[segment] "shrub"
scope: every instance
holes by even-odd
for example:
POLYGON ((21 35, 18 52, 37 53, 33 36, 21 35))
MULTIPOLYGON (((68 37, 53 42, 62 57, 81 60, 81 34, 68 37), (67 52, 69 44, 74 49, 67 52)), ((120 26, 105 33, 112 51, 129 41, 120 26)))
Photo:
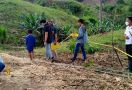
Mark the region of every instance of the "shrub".
POLYGON ((68 24, 70 25, 67 24, 67 25, 61 27, 58 25, 56 25, 56 26, 58 33, 59 41, 61 41, 65 39, 65 38, 69 36, 70 32, 71 28, 72 30, 72 25, 68 24))
MULTIPOLYGON (((82 6, 80 3, 73 0, 65 0, 67 1, 63 0, 62 1, 60 0, 53 0, 55 1, 51 0, 42 0, 44 1, 40 0, 42 1, 38 1, 36 2, 43 6, 46 6, 56 8, 60 8, 66 11, 69 11, 73 14, 76 15, 82 14, 84 10, 83 4, 82 6)), ((70 12, 68 12, 68 13, 69 13, 70 12)))
POLYGON ((29 13, 26 15, 24 14, 20 16, 21 21, 22 21, 20 25, 20 28, 22 29, 29 30, 27 29, 37 30, 39 26, 39 22, 41 19, 45 19, 46 17, 44 13, 40 14, 33 13, 29 13))
POLYGON ((46 19, 46 17, 44 13, 40 14, 32 13, 30 13, 26 15, 25 14, 21 16, 20 17, 22 21, 20 25, 21 29, 28 30, 28 29, 32 29, 34 34, 35 34, 35 35, 37 39, 37 45, 41 45, 43 40, 42 41, 43 37, 42 39, 43 35, 42 30, 39 29, 39 24, 40 20, 45 19, 46 19))
MULTIPOLYGON (((100 51, 95 47, 92 47, 88 42, 85 46, 86 51, 88 54, 92 54, 96 52, 96 51, 100 51)), ((76 43, 76 41, 77 40, 73 39, 69 41, 68 47, 71 52, 74 52, 75 45, 76 43)), ((81 50, 80 51, 81 53, 81 50)))
POLYGON ((5 27, 1 26, 0 27, 0 43, 3 44, 5 43, 7 35, 7 29, 5 27))

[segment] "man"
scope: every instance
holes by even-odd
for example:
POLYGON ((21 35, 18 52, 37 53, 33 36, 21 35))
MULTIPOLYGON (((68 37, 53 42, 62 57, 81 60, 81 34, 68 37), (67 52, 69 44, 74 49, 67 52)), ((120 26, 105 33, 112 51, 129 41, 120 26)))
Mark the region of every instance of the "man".
POLYGON ((46 19, 45 21, 44 19, 40 21, 40 25, 38 29, 40 31, 40 35, 41 34, 39 38, 40 38, 40 43, 43 48, 44 44, 44 41, 43 43, 44 40, 43 41, 44 34, 44 27, 46 23, 46 19))
MULTIPOLYGON (((52 44, 56 45, 57 43, 57 29, 53 21, 50 21, 48 22, 50 26, 51 24, 52 30, 52 44)), ((52 50, 53 58, 56 59, 57 58, 57 54, 56 50, 52 50)))
POLYGON ((49 23, 45 23, 44 28, 44 43, 46 50, 46 59, 51 60, 53 60, 53 57, 51 49, 52 37, 52 27, 49 23))
MULTIPOLYGON (((125 40, 126 48, 126 52, 130 55, 132 55, 132 17, 127 17, 126 22, 125 23, 127 27, 126 28, 125 32, 125 36, 126 42, 125 40)), ((132 74, 132 57, 129 57, 128 55, 128 66, 129 72, 131 72, 132 74)))
POLYGON ((85 21, 83 19, 79 19, 78 22, 78 24, 80 28, 79 29, 79 34, 78 32, 79 36, 77 37, 77 41, 76 46, 74 52, 74 57, 71 59, 73 63, 75 60, 76 60, 79 49, 80 48, 81 48, 83 56, 83 63, 86 59, 86 53, 84 47, 84 45, 88 40, 87 32, 84 24, 85 21))

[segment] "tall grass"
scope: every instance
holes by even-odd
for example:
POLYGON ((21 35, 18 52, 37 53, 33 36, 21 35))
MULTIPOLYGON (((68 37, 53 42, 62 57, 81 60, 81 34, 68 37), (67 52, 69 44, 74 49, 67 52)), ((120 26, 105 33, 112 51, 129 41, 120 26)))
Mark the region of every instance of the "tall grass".
POLYGON ((7 34, 7 29, 5 27, 1 26, 0 27, 0 43, 3 44, 4 44, 5 40, 6 42, 7 34))

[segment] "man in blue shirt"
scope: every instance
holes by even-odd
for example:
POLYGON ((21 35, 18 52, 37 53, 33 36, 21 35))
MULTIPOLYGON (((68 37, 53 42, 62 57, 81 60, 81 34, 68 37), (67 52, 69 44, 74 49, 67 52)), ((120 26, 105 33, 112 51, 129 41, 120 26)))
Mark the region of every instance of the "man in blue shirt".
POLYGON ((26 47, 29 54, 30 59, 33 60, 34 56, 34 48, 36 43, 36 39, 35 38, 32 34, 32 30, 28 30, 28 35, 26 37, 26 47))
POLYGON ((81 48, 83 56, 83 63, 86 59, 86 53, 84 48, 84 44, 87 43, 88 39, 87 32, 84 24, 84 20, 83 19, 79 19, 78 22, 78 24, 80 28, 79 29, 79 34, 78 32, 79 36, 77 37, 77 41, 76 46, 74 52, 74 57, 71 59, 73 63, 75 60, 76 60, 79 49, 80 48, 81 48))

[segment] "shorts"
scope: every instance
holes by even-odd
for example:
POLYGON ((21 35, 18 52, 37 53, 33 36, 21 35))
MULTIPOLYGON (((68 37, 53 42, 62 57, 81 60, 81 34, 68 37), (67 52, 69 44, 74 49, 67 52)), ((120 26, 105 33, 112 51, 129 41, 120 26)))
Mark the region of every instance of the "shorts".
POLYGON ((32 53, 34 49, 34 47, 27 47, 27 51, 30 53, 32 53))
POLYGON ((0 62, 0 72, 2 72, 4 70, 5 66, 6 65, 0 62))

